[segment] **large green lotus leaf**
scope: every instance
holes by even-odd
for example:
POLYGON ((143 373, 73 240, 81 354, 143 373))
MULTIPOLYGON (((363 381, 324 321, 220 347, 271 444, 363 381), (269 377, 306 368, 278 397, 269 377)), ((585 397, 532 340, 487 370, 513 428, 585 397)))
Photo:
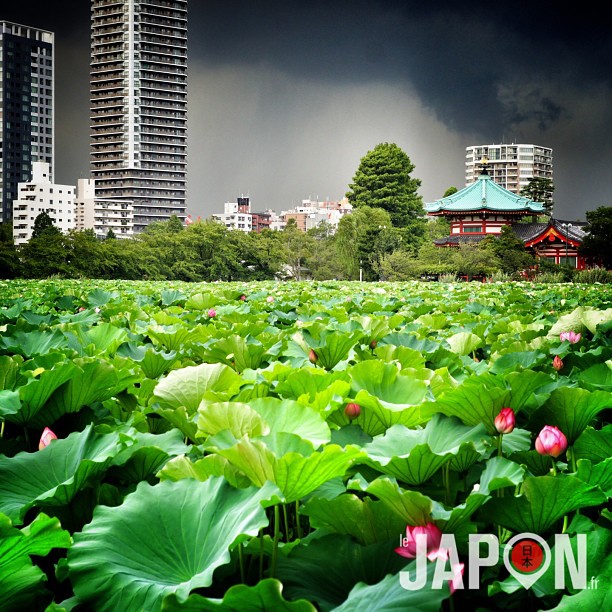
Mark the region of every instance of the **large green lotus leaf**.
POLYGON ((421 406, 421 412, 424 418, 438 413, 458 417, 464 424, 474 426, 483 423, 489 434, 493 435, 497 434, 494 424, 494 420, 502 408, 510 406, 509 402, 511 391, 505 387, 503 380, 492 382, 491 376, 482 375, 469 378, 461 385, 454 389, 450 389, 440 398, 433 402, 427 402, 421 406))
POLYGON ((211 585, 214 569, 230 561, 230 548, 242 540, 256 535, 260 529, 268 524, 263 504, 276 494, 271 485, 258 489, 234 489, 222 478, 211 478, 203 482, 187 479, 175 482, 165 481, 154 486, 141 482, 135 492, 127 496, 120 507, 98 506, 94 512, 93 520, 74 536, 74 543, 68 554, 69 575, 76 595, 87 606, 98 611, 135 610, 159 611, 165 596, 174 593, 180 602, 185 600, 192 590, 211 585))
POLYGON ((23 358, 19 355, 8 356, 3 354, 0 358, 0 390, 12 390, 16 386, 20 368, 23 363, 23 358))
POLYGON ((257 437, 269 433, 270 428, 261 416, 246 403, 236 402, 217 402, 209 403, 203 401, 198 410, 198 437, 205 437, 213 435, 228 429, 237 440, 246 434, 250 437, 257 437))
POLYGON ((330 499, 313 497, 306 504, 300 512, 308 516, 310 520, 310 525, 316 529, 326 528, 335 533, 351 535, 362 545, 366 545, 389 540, 404 532, 406 525, 405 521, 384 503, 367 497, 362 500, 354 494, 346 494, 330 499))
POLYGON ((138 377, 126 368, 116 367, 107 361, 78 358, 73 361, 74 368, 68 380, 55 390, 42 409, 31 419, 30 424, 35 427, 49 426, 65 414, 77 412, 84 406, 90 406, 94 403, 104 401, 124 390, 132 383, 137 381, 138 377))
POLYGON ((588 459, 580 459, 577 463, 577 471, 576 476, 585 482, 591 485, 598 486, 608 497, 612 496, 612 457, 608 457, 607 459, 594 465, 588 459))
POLYGON ((175 481, 187 478, 192 478, 203 482, 212 476, 222 476, 231 485, 238 488, 244 488, 251 485, 251 481, 225 458, 217 454, 210 454, 201 459, 194 461, 183 455, 170 459, 156 475, 161 480, 170 480, 175 481))
MULTIPOLYGON (((407 590, 402 587, 398 575, 388 575, 377 584, 371 585, 360 582, 352 589, 344 603, 336 608, 335 611, 344 612, 359 610, 375 610, 379 612, 387 612, 405 610, 424 612, 437 612, 441 609, 442 601, 450 597, 450 590, 447 584, 438 589, 431 588, 435 563, 429 563, 427 567, 427 586, 418 590, 407 590)), ((414 575, 416 561, 411 566, 405 569, 414 575)))
POLYGON ((18 388, 21 405, 20 409, 16 414, 7 415, 7 420, 23 425, 27 425, 33 423, 37 417, 37 413, 43 409, 53 393, 74 375, 78 368, 73 362, 63 361, 53 365, 51 369, 45 369, 41 367, 29 373, 31 377, 27 377, 27 383, 22 385, 18 388))
POLYGON ((42 450, 32 453, 23 452, 13 457, 0 456, 0 512, 5 513, 15 523, 21 522, 28 509, 33 506, 61 506, 69 503, 76 493, 105 471, 113 458, 120 450, 118 432, 104 435, 95 433, 92 426, 88 426, 84 431, 70 434, 67 438, 55 440, 42 450))
MULTIPOLYGON (((383 502, 401 518, 404 523, 413 526, 420 525, 424 525, 431 521, 432 512, 440 505, 437 502, 417 491, 411 490, 405 490, 399 487, 398 483, 386 477, 381 477, 368 484, 363 488, 358 486, 358 490, 362 490, 376 497, 383 502)), ((357 483, 353 482, 353 486, 357 483)))
POLYGON ((573 450, 577 459, 583 458, 589 459, 593 464, 612 456, 612 425, 608 424, 600 430, 597 430, 592 427, 587 427, 575 443, 573 450))
POLYGON ((187 299, 187 296, 183 292, 176 289, 166 289, 162 290, 160 294, 162 306, 170 306, 181 302, 187 299))
POLYGON ((158 351, 150 345, 141 345, 132 342, 125 343, 117 350, 117 355, 136 361, 140 366, 143 372, 147 378, 156 379, 168 371, 179 358, 179 356, 176 351, 171 351, 167 353, 162 351, 158 351))
POLYGON ((12 528, 6 515, 0 515, 0 610, 34 610, 40 590, 46 580, 46 576, 41 569, 33 565, 29 555, 45 557, 53 548, 69 548, 71 544, 70 534, 61 528, 59 520, 41 513, 27 526, 20 530, 12 528))
POLYGON ((14 415, 19 411, 21 404, 18 391, 6 390, 0 390, 0 417, 6 418, 9 415, 14 415))
POLYGON ((155 408, 154 413, 161 416, 178 429, 190 440, 194 443, 198 443, 197 432, 197 414, 188 414, 187 409, 183 406, 176 408, 155 408))
POLYGON ((582 305, 569 313, 560 317, 556 323, 552 326, 547 335, 550 340, 554 338, 559 339, 560 333, 570 331, 582 333, 587 330, 583 320, 583 316, 585 309, 582 305))
POLYGON ((200 310, 205 310, 217 305, 219 299, 211 292, 202 292, 190 296, 185 305, 185 309, 200 310))
POLYGON ((185 345, 190 337, 191 330, 184 326, 165 328, 161 326, 147 328, 146 333, 156 345, 163 347, 167 351, 175 351, 180 352, 181 348, 185 345))
POLYGON ((484 426, 480 424, 473 427, 463 425, 458 419, 437 414, 429 421, 424 429, 409 429, 401 425, 395 425, 389 428, 385 434, 376 438, 364 447, 370 465, 413 485, 419 485, 428 480, 440 468, 458 454, 462 445, 470 442, 482 448, 482 441, 488 437, 484 426))
POLYGON ((342 447, 332 444, 326 444, 320 452, 313 452, 313 447, 293 434, 277 434, 277 442, 285 440, 278 455, 261 440, 254 440, 244 437, 236 444, 228 448, 220 448, 216 452, 227 459, 233 465, 243 472, 255 485, 261 486, 267 481, 273 481, 282 491, 285 503, 298 500, 312 492, 324 483, 338 476, 343 476, 355 460, 363 456, 360 449, 352 446, 342 447), (305 456, 300 453, 306 452, 306 446, 311 454, 305 456))
POLYGON ((43 355, 55 350, 66 348, 68 345, 68 341, 65 335, 58 330, 49 331, 45 330, 33 330, 28 332, 16 331, 13 336, 4 336, 0 338, 0 341, 4 346, 7 351, 27 357, 31 357, 37 355, 43 355))
POLYGON ((558 379, 554 379, 548 374, 541 372, 528 370, 524 370, 519 372, 511 372, 504 377, 506 383, 510 386, 511 392, 508 401, 508 406, 513 408, 515 412, 524 410, 530 413, 537 409, 547 401, 551 394, 560 384, 558 379))
MULTIPOLYGON (((333 610, 347 598, 352 588, 359 582, 374 584, 389 574, 396 574, 392 576, 399 585, 397 573, 406 566, 407 560, 394 552, 401 531, 394 540, 362 546, 349 537, 337 534, 327 535, 312 541, 306 546, 302 545, 294 547, 289 555, 280 557, 278 562, 277 577, 283 584, 287 596, 293 598, 303 598, 315 602, 319 610, 326 612, 333 610)), ((354 607, 353 610, 378 610, 378 607, 354 607)))
POLYGON ((495 516, 496 522, 503 526, 516 532, 528 532, 541 534, 553 526, 555 522, 573 510, 602 504, 607 501, 606 495, 597 486, 591 486, 572 476, 561 477, 547 476, 527 477, 523 482, 520 495, 514 497, 492 498, 483 509, 488 516, 495 516))
POLYGON ((93 327, 89 326, 85 327, 80 326, 75 329, 78 338, 86 353, 91 356, 99 354, 111 355, 115 353, 120 345, 127 340, 128 336, 127 329, 117 327, 109 323, 101 323, 93 327))
POLYGON ((581 382, 583 386, 590 390, 604 390, 608 392, 612 391, 612 360, 609 360, 604 363, 597 364, 590 367, 577 375, 577 379, 581 382))
POLYGON ((267 397, 253 400, 249 402, 250 407, 261 416, 268 425, 271 433, 293 433, 310 442, 316 447, 329 441, 331 437, 331 433, 329 427, 321 415, 311 408, 293 400, 281 400, 277 398, 267 397))
POLYGON ((508 352, 495 359, 490 369, 491 373, 502 374, 518 370, 519 371, 534 369, 549 360, 548 355, 540 351, 524 351, 508 352))
POLYGON ((242 372, 246 369, 256 369, 260 367, 265 359, 267 351, 266 347, 257 339, 249 335, 246 338, 236 334, 232 334, 221 338, 212 342, 205 351, 206 356, 210 358, 208 361, 215 362, 221 362, 231 364, 238 372, 242 372))
POLYGON ((197 366, 191 366, 172 371, 163 379, 159 382, 155 389, 154 397, 158 399, 162 408, 177 408, 184 407, 190 415, 195 413, 203 399, 214 401, 225 401, 238 391, 242 383, 241 377, 228 366, 221 364, 209 364, 205 363, 197 366))
POLYGON ((445 339, 448 343, 452 352, 461 355, 467 355, 473 352, 483 344, 483 340, 477 335, 470 332, 459 332, 445 339))
POLYGON ((119 293, 115 292, 108 292, 100 288, 96 288, 89 293, 87 297, 87 303, 93 307, 106 305, 110 301, 119 297, 119 293))
POLYGON ((584 389, 572 387, 562 387, 554 390, 549 399, 535 414, 532 420, 532 425, 537 428, 547 425, 557 426, 565 435, 571 447, 599 412, 612 407, 612 394, 604 391, 596 391, 590 392, 584 389))
POLYGON ((237 612, 259 612, 267 610, 275 612, 316 612, 316 608, 308 601, 304 599, 296 601, 288 601, 282 596, 283 584, 275 579, 268 578, 260 581, 254 587, 241 584, 233 586, 224 594, 223 600, 205 598, 197 594, 191 595, 184 603, 180 603, 175 594, 167 595, 161 607, 164 612, 191 612, 206 611, 237 612))

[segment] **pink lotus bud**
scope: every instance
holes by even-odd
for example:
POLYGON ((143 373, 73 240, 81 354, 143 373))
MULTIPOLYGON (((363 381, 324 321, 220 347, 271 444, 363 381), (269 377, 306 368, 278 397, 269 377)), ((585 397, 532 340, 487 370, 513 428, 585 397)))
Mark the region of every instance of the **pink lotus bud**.
POLYGON ((41 450, 49 445, 51 441, 57 439, 57 436, 52 432, 53 431, 46 426, 42 433, 39 443, 39 450, 41 450))
POLYGON ((239 301, 246 301, 246 295, 242 294, 239 299, 241 300, 239 301))
POLYGON ((559 371, 563 368, 564 364, 562 360, 558 357, 560 356, 555 356, 552 363, 553 368, 557 371, 559 371))
POLYGON ((216 317, 217 314, 215 310, 211 308, 211 309, 208 310, 208 316, 209 318, 213 318, 216 317))
POLYGON ((269 303, 273 303, 274 301, 274 297, 272 296, 268 296, 266 299, 267 302, 269 303))
POLYGON ((308 358, 311 363, 316 363, 318 359, 318 355, 316 353, 313 349, 310 349, 308 358))
POLYGON ((538 453, 556 458, 562 454, 567 448, 568 443, 565 435, 556 427, 547 425, 540 432, 535 442, 535 447, 538 453))
POLYGON ((563 341, 567 341, 571 344, 575 344, 579 342, 581 338, 581 334, 573 331, 569 331, 565 332, 560 332, 560 339, 563 343, 563 341))
POLYGON ((369 347, 373 350, 377 345, 378 340, 374 339, 370 342, 369 347))
POLYGON ((436 554, 439 549, 442 535, 440 530, 434 523, 429 523, 424 526, 406 526, 406 537, 400 538, 400 547, 395 548, 395 552, 407 558, 416 558, 417 548, 416 536, 420 533, 427 536, 426 549, 428 554, 436 554))
POLYGON ((495 427, 498 433, 503 434, 508 434, 512 432, 514 428, 515 424, 515 414, 512 408, 507 407, 502 409, 499 414, 495 417, 494 422, 495 427))
POLYGON ((346 406, 344 411, 346 416, 350 419, 356 418, 360 415, 361 409, 360 405, 356 403, 348 403, 346 406))

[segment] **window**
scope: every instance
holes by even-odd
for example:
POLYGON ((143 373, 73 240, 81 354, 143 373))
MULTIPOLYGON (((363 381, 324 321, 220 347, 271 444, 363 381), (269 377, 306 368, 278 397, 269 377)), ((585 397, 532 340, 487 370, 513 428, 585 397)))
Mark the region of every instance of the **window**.
POLYGON ((464 227, 463 230, 464 233, 482 233, 483 231, 482 227, 478 226, 480 227, 464 227))

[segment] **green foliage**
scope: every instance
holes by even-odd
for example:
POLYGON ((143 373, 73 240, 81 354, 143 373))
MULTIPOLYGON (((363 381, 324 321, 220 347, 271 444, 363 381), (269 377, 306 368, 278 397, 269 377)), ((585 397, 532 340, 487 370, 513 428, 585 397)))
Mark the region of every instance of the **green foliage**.
POLYGON ((520 195, 527 197, 532 201, 542 203, 544 207, 547 214, 551 215, 554 204, 552 195, 555 189, 552 179, 540 177, 530 177, 527 186, 520 191, 520 195))
MULTIPOLYGON (((500 549, 519 532, 530 531, 552 543, 553 534, 586 535, 589 575, 609 577, 612 427, 608 423, 612 385, 610 333, 612 317, 608 294, 598 285, 576 283, 553 286, 530 282, 478 283, 241 281, 201 284, 178 281, 73 280, 55 279, 0 281, 0 608, 10 610, 323 610, 446 609, 451 595, 454 609, 560 609, 565 605, 606 606, 596 589, 556 588, 551 568, 528 592, 508 576, 501 557, 480 573, 480 590, 448 589, 448 573, 441 588, 432 588, 436 561, 425 560, 427 584, 416 592, 402 587, 400 571, 415 572, 415 562, 397 554, 398 539, 408 527, 428 525, 456 538, 458 563, 469 562, 468 535, 501 535, 500 549), (544 425, 558 427, 567 438, 568 448, 558 458, 538 454, 533 443, 544 425), (513 432, 499 436, 496 416, 511 406, 516 420, 513 432), (579 343, 560 339, 562 331, 581 332, 579 343), (553 367, 554 356, 564 361, 560 370, 553 367)), ((152 232, 135 241, 98 241, 101 252, 109 242, 142 246, 163 238, 176 249, 185 248, 182 239, 227 238, 224 227, 202 224, 198 231, 152 232)), ((175 265, 171 257, 156 262, 162 271, 175 265)), ((439 249, 454 259, 458 251, 439 249)), ((334 241, 323 234, 311 240, 334 241)))
POLYGON ((351 204, 357 208, 364 206, 384 209, 389 213, 393 227, 407 227, 422 234, 424 221, 423 202, 417 191, 421 184, 421 180, 410 177, 414 167, 407 154, 394 143, 381 143, 363 157, 350 185, 350 191, 346 194, 351 204))
POLYGON ((596 210, 586 212, 587 223, 587 227, 585 228, 588 233, 579 248, 579 253, 590 258, 607 270, 612 270, 612 250, 609 248, 612 243, 612 207, 599 206, 596 210))

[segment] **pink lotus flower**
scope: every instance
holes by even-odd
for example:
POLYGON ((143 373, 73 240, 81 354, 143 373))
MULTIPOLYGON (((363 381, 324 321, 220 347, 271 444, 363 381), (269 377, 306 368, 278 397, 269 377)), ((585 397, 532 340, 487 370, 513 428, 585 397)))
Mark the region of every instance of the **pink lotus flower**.
POLYGON ((423 534, 427 536, 426 548, 428 558, 433 559, 439 550, 442 533, 438 527, 432 523, 428 523, 424 526, 413 526, 407 525, 406 530, 406 537, 402 538, 401 547, 395 548, 395 552, 407 558, 416 558, 417 547, 416 538, 417 534, 423 534))
POLYGON ((215 309, 212 309, 212 308, 208 310, 208 314, 207 312, 209 318, 213 318, 216 317, 217 314, 215 310, 215 309))
POLYGON ((246 295, 242 294, 239 299, 241 300, 239 301, 246 301, 246 295))
POLYGON ((556 427, 547 425, 540 432, 535 442, 535 447, 537 452, 542 455, 551 456, 556 458, 562 454, 567 448, 568 444, 566 436, 556 427))
POLYGON ((269 303, 273 303, 274 301, 274 297, 272 296, 268 296, 266 299, 267 302, 269 303))
POLYGON ((39 450, 41 450, 49 445, 51 441, 57 439, 57 436, 52 432, 53 431, 46 426, 42 433, 39 443, 39 450))
POLYGON ((356 403, 348 403, 345 407, 344 411, 346 416, 350 419, 357 418, 360 414, 361 410, 361 406, 356 403))
POLYGON ((560 356, 555 356, 552 363, 552 367, 557 371, 559 371, 563 368, 564 364, 562 360, 558 357, 560 356))
MULTIPOLYGON (((417 549, 416 536, 420 534, 425 534, 427 538, 426 545, 427 557, 431 562, 439 558, 445 561, 449 558, 449 550, 440 546, 442 533, 438 527, 431 522, 424 526, 406 527, 406 537, 401 539, 403 544, 399 547, 395 548, 395 552, 407 558, 411 559, 416 558, 417 549)), ((456 589, 463 586, 462 578, 464 571, 464 563, 452 564, 453 577, 449 582, 450 593, 453 594, 456 589)))
POLYGON ((573 331, 569 331, 565 332, 560 332, 560 339, 563 343, 563 341, 567 341, 571 344, 575 344, 579 342, 581 338, 581 334, 573 331))
POLYGON ((495 417, 494 422, 495 427, 498 433, 503 434, 508 434, 512 432, 515 426, 515 414, 512 408, 507 407, 502 409, 499 414, 495 417))

